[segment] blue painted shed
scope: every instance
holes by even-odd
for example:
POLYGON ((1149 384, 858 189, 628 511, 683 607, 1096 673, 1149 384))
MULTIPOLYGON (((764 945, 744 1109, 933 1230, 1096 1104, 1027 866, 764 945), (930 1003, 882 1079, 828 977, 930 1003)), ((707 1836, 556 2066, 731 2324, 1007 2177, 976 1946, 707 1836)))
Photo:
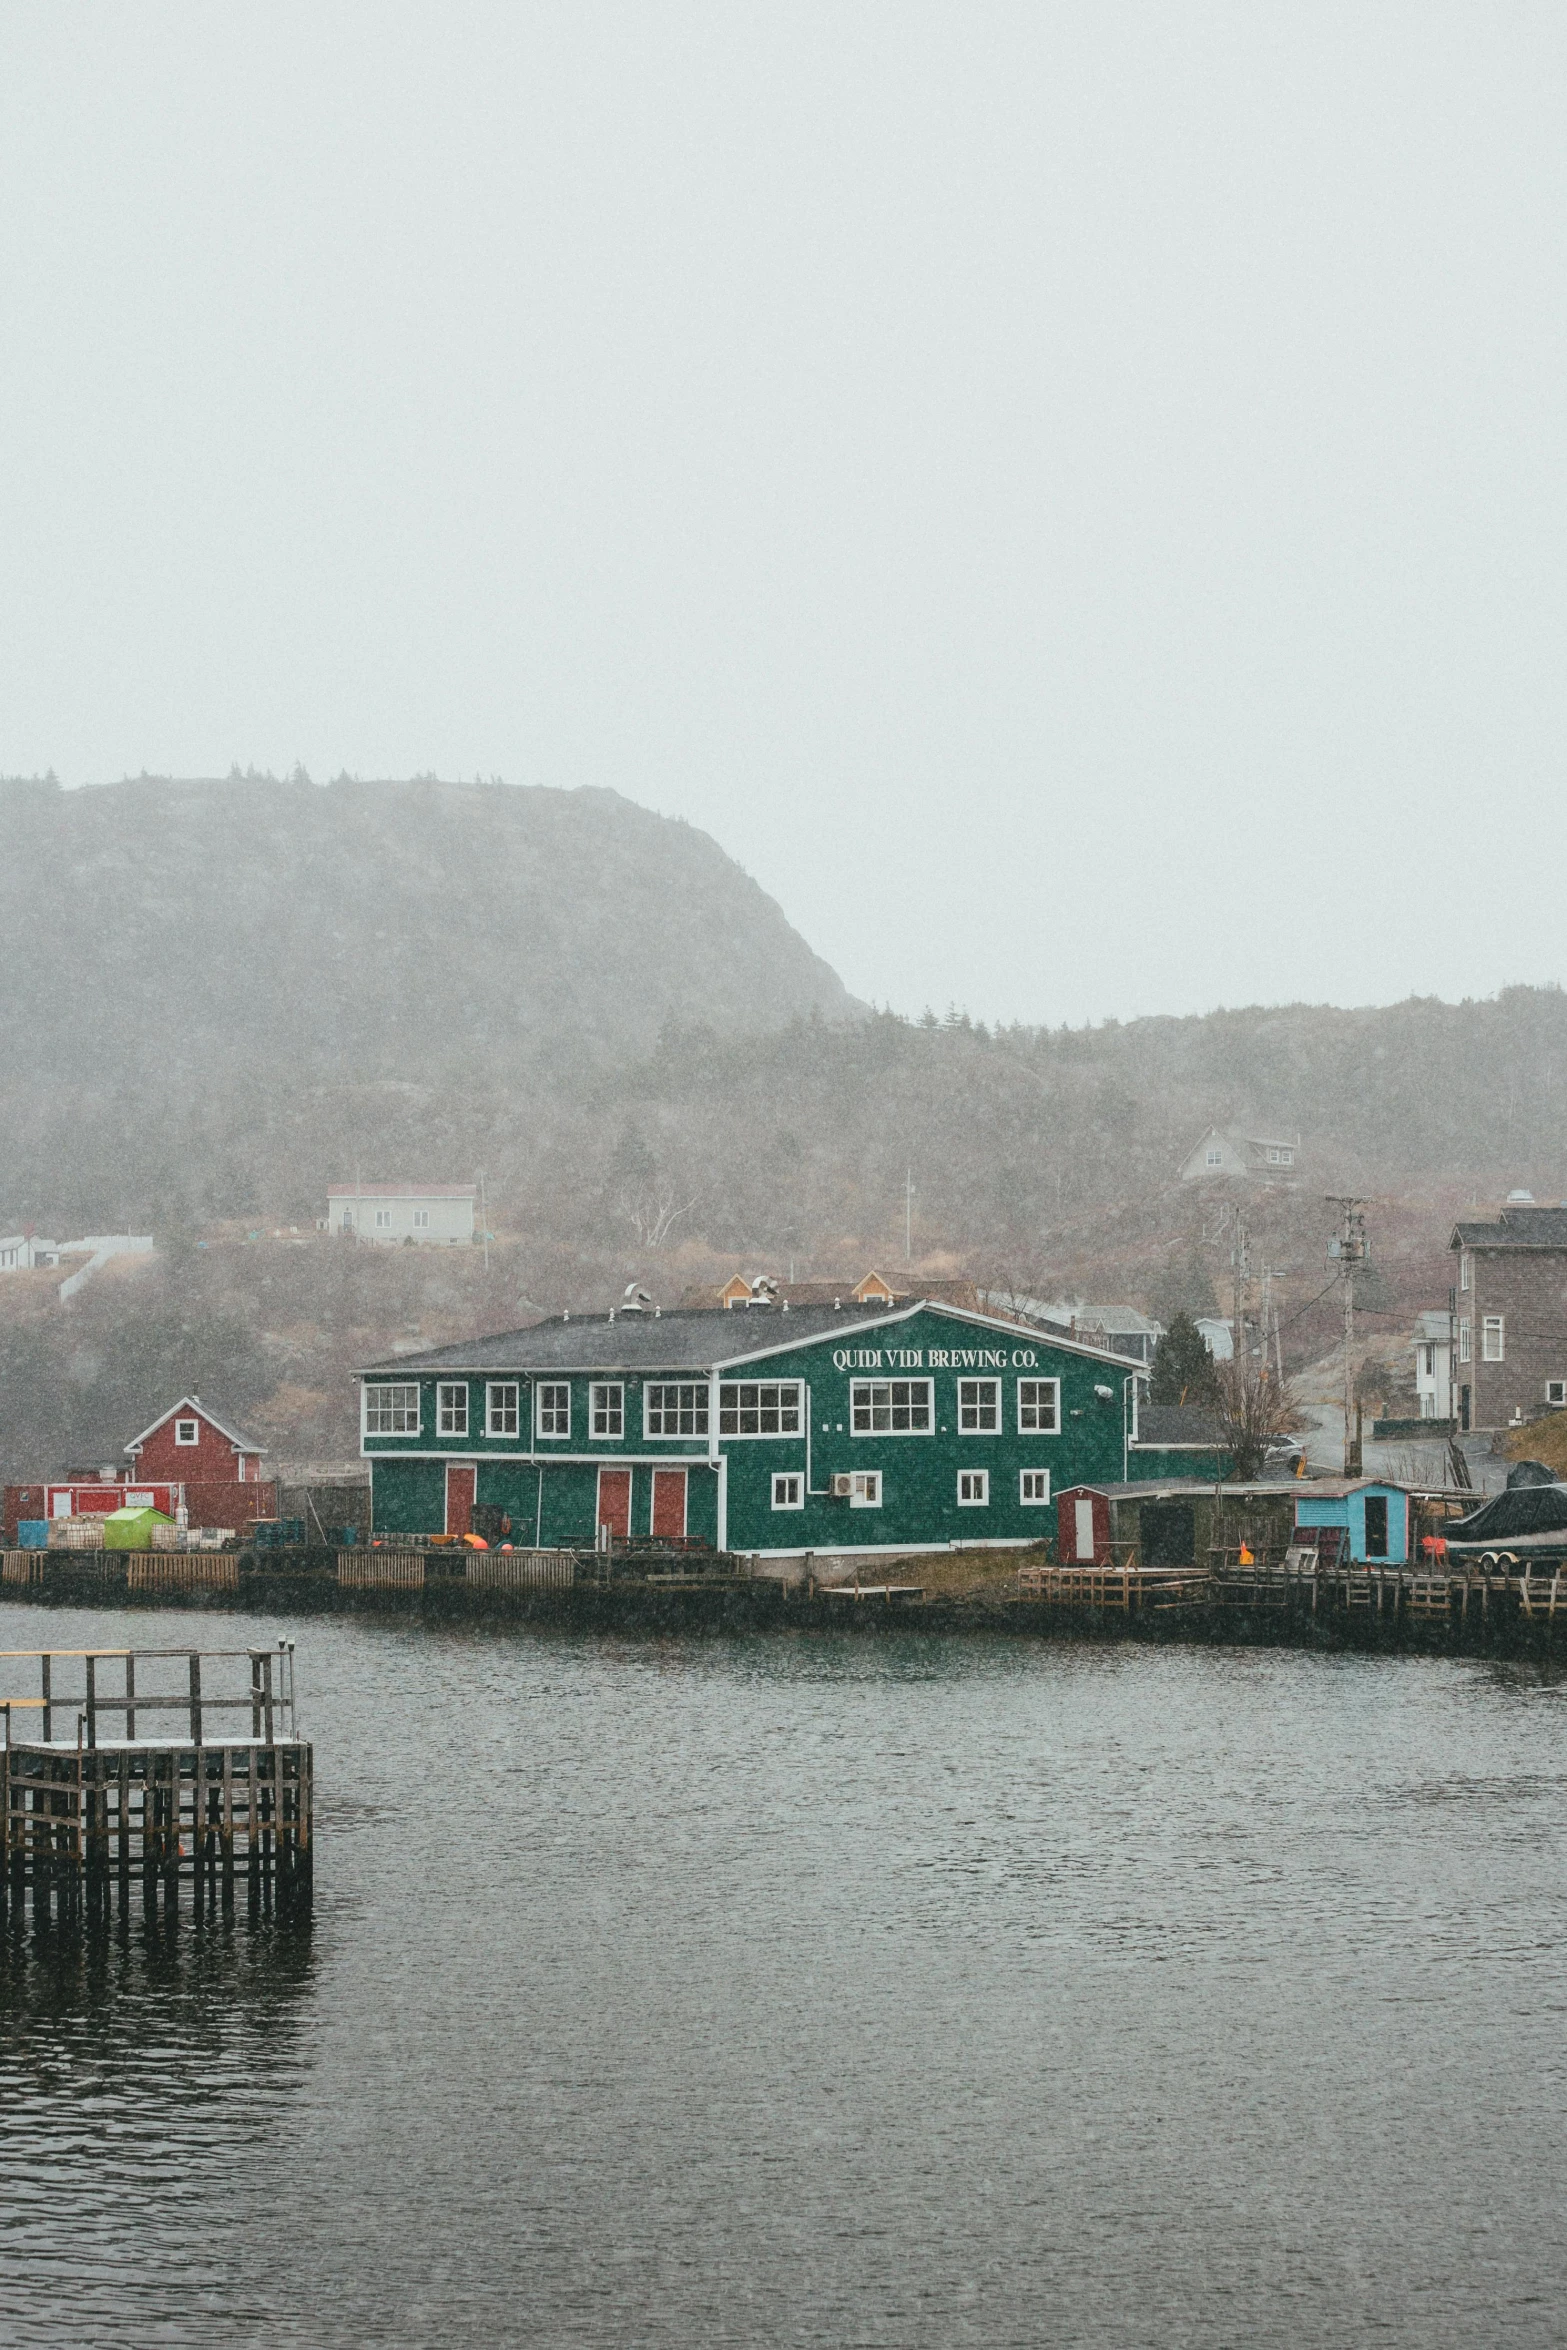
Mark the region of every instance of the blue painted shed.
POLYGON ((1347 1528, 1350 1560, 1359 1565, 1407 1564, 1409 1555, 1409 1494, 1406 1488, 1382 1481, 1332 1479, 1304 1483, 1296 1497, 1295 1525, 1298 1531, 1314 1539, 1318 1528, 1347 1528))

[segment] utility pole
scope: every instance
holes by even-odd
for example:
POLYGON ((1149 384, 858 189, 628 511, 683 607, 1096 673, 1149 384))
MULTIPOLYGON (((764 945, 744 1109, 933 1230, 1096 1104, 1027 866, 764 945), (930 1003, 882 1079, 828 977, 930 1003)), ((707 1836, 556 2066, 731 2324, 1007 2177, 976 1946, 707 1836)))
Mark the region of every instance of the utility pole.
POLYGON ((1234 1318, 1234 1357, 1238 1372, 1244 1379, 1244 1314, 1245 1290, 1249 1274, 1248 1239, 1244 1207, 1237 1206, 1234 1211, 1232 1230, 1232 1294, 1234 1318))
POLYGON ((906 1271, 912 1267, 912 1200, 914 1193, 911 1169, 906 1169, 905 1196, 905 1259, 906 1271))
POLYGON ((1263 1380, 1267 1378, 1270 1328, 1270 1317, 1272 1313, 1272 1268, 1266 1261, 1262 1268, 1262 1292, 1260 1342, 1259 1351, 1261 1360, 1263 1380))
POLYGON ((486 1180, 484 1172, 480 1169, 478 1176, 481 1204, 481 1224, 483 1231, 483 1253, 484 1269, 487 1276, 489 1269, 489 1238, 486 1195, 486 1180))
POLYGON ((1328 1245, 1329 1259, 1338 1261, 1343 1285, 1344 1361, 1344 1472, 1347 1476, 1361 1473, 1361 1448, 1354 1432, 1352 1348, 1355 1268, 1369 1257, 1362 1198, 1342 1195, 1325 1195, 1340 1211, 1340 1230, 1328 1245))

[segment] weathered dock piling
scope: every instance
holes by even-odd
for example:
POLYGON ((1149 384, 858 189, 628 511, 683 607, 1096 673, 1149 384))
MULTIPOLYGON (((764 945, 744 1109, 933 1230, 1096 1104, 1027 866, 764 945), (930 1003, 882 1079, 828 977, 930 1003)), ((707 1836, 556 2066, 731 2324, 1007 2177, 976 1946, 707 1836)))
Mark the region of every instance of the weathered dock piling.
POLYGON ((146 1914, 178 1914, 180 1880, 189 1881, 195 1914, 233 1908, 241 1880, 251 1911, 290 1914, 309 1908, 312 1883, 313 1751, 297 1734, 293 1644, 271 1650, 0 1650, 0 1912, 20 1924, 30 1898, 36 1926, 126 1914, 138 1879, 146 1914), (148 1737, 170 1712, 185 1715, 184 1738, 148 1737))

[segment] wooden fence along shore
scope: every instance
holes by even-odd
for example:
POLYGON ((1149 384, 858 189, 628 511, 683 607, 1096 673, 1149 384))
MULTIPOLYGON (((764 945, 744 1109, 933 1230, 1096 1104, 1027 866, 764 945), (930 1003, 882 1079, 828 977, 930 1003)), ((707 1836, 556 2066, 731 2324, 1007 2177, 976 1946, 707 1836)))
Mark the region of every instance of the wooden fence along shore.
POLYGON ((1505 1554, 1451 1571, 1395 1566, 1324 1564, 1310 1547, 1287 1550, 1280 1559, 1242 1562, 1235 1551, 1213 1553, 1206 1569, 1143 1568, 1129 1546, 1127 1557, 1102 1567, 1029 1566, 1019 1570, 1020 1594, 1053 1609, 1127 1614, 1199 1611, 1252 1617, 1260 1613, 1313 1621, 1367 1621, 1391 1630, 1400 1625, 1459 1631, 1474 1627, 1567 1629, 1567 1571, 1553 1564, 1547 1572, 1505 1554))
POLYGON ((126 1915, 137 1882, 147 1916, 177 1912, 181 1880, 190 1883, 195 1911, 232 1910, 241 1882, 251 1912, 299 1913, 310 1907, 314 1771, 311 1746, 296 1736, 293 1645, 273 1649, 0 1651, 0 1914, 19 1924, 30 1899, 36 1926, 126 1915))
POLYGON ((1494 1648, 1567 1639, 1567 1561, 1545 1565, 1498 1550, 1471 1561, 1380 1567, 1324 1562, 1310 1546, 1243 1559, 1237 1549, 1211 1550, 1199 1566, 1153 1567, 1140 1563, 1135 1546, 1116 1543, 1105 1566, 1060 1566, 1041 1550, 1014 1564, 993 1551, 955 1554, 974 1565, 972 1589, 953 1589, 952 1552, 876 1564, 874 1582, 830 1568, 783 1586, 748 1557, 685 1550, 477 1552, 448 1545, 200 1554, 27 1551, 0 1553, 0 1599, 94 1606, 287 1607, 304 1612, 373 1609, 556 1616, 585 1624, 756 1627, 896 1619, 941 1626, 1100 1632, 1197 1639, 1416 1644, 1494 1648))

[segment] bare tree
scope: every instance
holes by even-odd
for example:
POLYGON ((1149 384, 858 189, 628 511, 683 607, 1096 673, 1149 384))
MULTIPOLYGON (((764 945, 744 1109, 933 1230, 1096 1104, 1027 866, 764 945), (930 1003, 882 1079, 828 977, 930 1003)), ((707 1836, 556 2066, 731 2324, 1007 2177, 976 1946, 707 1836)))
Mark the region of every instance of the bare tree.
POLYGON ((1271 1444, 1293 1435, 1300 1413, 1287 1383, 1280 1384, 1262 1359, 1244 1356, 1216 1366, 1218 1393, 1217 1415, 1223 1431, 1224 1449, 1232 1456, 1232 1477, 1239 1483, 1258 1477, 1271 1444))
POLYGON ((695 1198, 680 1201, 672 1187, 665 1184, 656 1184, 643 1189, 623 1191, 619 1203, 621 1212, 630 1223, 641 1245, 649 1250, 658 1248, 669 1238, 675 1224, 697 1205, 695 1198))

